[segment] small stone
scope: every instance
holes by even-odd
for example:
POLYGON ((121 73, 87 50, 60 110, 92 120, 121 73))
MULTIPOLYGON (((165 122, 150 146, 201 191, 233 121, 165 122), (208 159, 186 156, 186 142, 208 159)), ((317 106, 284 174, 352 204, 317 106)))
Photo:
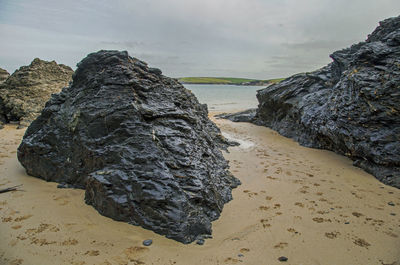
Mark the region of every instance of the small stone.
POLYGON ((395 205, 393 202, 389 202, 388 205, 392 206, 396 206, 395 205))
POLYGON ((287 257, 283 256, 279 257, 278 260, 282 262, 285 262, 289 259, 287 257))
POLYGON ((345 224, 350 224, 350 222, 345 222, 345 224))
POLYGON ((195 244, 202 245, 205 243, 204 239, 199 239, 195 242, 197 243, 195 244))
POLYGON ((150 239, 146 240, 144 240, 143 243, 144 246, 150 246, 152 244, 152 240, 150 239))

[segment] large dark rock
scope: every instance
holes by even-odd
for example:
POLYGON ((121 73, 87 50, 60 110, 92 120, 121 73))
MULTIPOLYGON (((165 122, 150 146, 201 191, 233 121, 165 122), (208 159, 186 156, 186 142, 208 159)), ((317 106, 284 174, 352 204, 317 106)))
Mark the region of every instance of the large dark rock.
POLYGON ((228 164, 219 149, 226 146, 218 128, 208 118, 207 106, 199 104, 195 96, 175 80, 162 75, 160 70, 148 67, 144 62, 128 56, 127 52, 111 51, 101 51, 89 55, 79 63, 71 85, 52 97, 41 114, 29 127, 18 150, 18 157, 28 174, 47 180, 70 184, 76 187, 86 189, 85 199, 87 203, 92 205, 102 214, 116 220, 138 225, 184 243, 189 243, 204 235, 211 234, 211 222, 219 217, 225 203, 232 199, 231 190, 241 183, 228 170, 228 164))
POLYGON ((0 68, 0 84, 4 82, 10 75, 5 69, 0 68))
POLYGON ((71 79, 73 71, 70 67, 60 64, 58 64, 54 61, 48 62, 35 58, 29 66, 23 66, 16 71, 4 82, 0 86, 0 123, 18 122, 21 128, 27 126, 38 116, 53 93, 59 93, 63 87, 67 86, 71 79))
POLYGON ((395 17, 381 22, 379 27, 370 35, 366 41, 354 45, 349 48, 334 52, 331 56, 333 62, 327 66, 314 72, 295 75, 275 85, 270 86, 258 92, 259 107, 256 115, 255 122, 275 129, 282 135, 293 138, 305 146, 327 149, 343 154, 353 159, 355 164, 369 172, 385 183, 400 188, 400 17, 395 17))

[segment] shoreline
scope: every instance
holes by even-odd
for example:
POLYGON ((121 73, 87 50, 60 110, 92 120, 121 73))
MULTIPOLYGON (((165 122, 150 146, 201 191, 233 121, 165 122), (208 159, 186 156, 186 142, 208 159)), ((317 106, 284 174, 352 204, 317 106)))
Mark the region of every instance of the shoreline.
POLYGON ((139 227, 115 221, 100 215, 94 208, 84 203, 84 190, 56 189, 57 183, 47 182, 27 175, 16 159, 16 150, 25 130, 16 130, 16 125, 7 125, 0 133, 0 188, 21 184, 24 191, 17 191, 0 194, 0 232, 3 238, 0 242, 0 264, 14 264, 165 264, 283 264, 277 260, 281 255, 289 258, 285 264, 398 264, 400 257, 400 190, 381 183, 371 175, 353 166, 351 160, 330 151, 306 148, 268 128, 246 123, 236 123, 212 117, 217 113, 210 113, 211 118, 226 135, 250 144, 229 148, 229 153, 224 153, 225 158, 230 161, 230 170, 243 184, 233 190, 233 200, 225 205, 220 218, 213 222, 213 238, 206 240, 203 246, 192 244, 184 245, 139 227), (147 248, 142 245, 142 240, 153 239, 153 244, 147 248))

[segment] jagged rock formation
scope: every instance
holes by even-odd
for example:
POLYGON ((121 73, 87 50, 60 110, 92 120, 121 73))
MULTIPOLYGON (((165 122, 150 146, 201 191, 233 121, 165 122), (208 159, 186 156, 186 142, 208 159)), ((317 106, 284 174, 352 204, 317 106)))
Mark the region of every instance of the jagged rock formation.
POLYGON ((385 183, 400 188, 400 16, 380 22, 380 26, 370 35, 366 41, 354 45, 349 48, 334 52, 331 56, 333 62, 327 66, 314 72, 295 75, 277 84, 268 87, 258 92, 259 107, 254 122, 277 130, 282 135, 293 138, 305 146, 327 149, 343 154, 353 159, 355 164, 369 172, 385 183))
POLYGON ((10 75, 5 69, 0 68, 0 84, 4 82, 10 75))
POLYGON ((225 144, 218 128, 208 118, 207 105, 201 105, 192 93, 175 80, 162 75, 159 69, 149 67, 143 62, 129 56, 127 52, 111 51, 100 51, 89 55, 79 63, 70 87, 64 88, 60 94, 53 95, 40 116, 30 125, 18 150, 18 157, 28 174, 48 180, 72 185, 86 190, 85 201, 92 205, 102 214, 111 218, 147 228, 183 243, 189 243, 204 235, 211 235, 211 222, 219 217, 225 203, 232 199, 231 190, 241 183, 228 170, 228 165, 220 150, 225 144))
POLYGON ((67 86, 71 79, 73 71, 70 67, 61 64, 57 64, 55 61, 49 62, 35 58, 29 66, 23 66, 12 74, 4 83, 0 84, 0 123, 18 122, 21 128, 27 126, 39 115, 45 104, 50 98, 52 93, 59 93, 63 87, 67 86))

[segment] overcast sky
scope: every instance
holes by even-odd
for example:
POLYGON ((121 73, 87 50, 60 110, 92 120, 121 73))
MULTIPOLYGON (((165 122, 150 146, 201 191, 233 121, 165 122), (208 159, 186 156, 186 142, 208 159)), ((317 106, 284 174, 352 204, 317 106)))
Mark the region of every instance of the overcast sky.
POLYGON ((150 66, 161 68, 164 74, 172 77, 191 76, 233 76, 265 79, 286 76, 296 73, 314 70, 330 62, 329 54, 336 50, 347 47, 353 43, 365 40, 368 34, 374 30, 380 20, 390 17, 400 15, 400 0, 394 0, 140 0, 70 0, 66 1, 48 0, 0 0, 0 67, 7 69, 11 73, 22 65, 27 65, 36 57, 46 60, 55 60, 73 67, 89 53, 102 49, 128 50, 129 55, 148 62, 150 66))

